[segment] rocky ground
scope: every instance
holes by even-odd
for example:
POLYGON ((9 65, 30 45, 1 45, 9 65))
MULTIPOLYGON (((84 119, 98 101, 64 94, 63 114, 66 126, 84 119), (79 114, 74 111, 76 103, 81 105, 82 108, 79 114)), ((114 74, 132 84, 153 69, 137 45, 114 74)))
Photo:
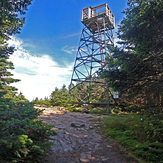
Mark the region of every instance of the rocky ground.
POLYGON ((38 117, 47 123, 55 126, 54 130, 59 134, 53 137, 57 140, 52 141, 54 145, 49 149, 47 157, 42 160, 42 163, 81 163, 79 162, 86 163, 137 163, 130 158, 124 155, 109 144, 108 140, 103 137, 101 132, 101 128, 102 122, 97 121, 98 118, 104 117, 104 115, 96 115, 80 113, 65 112, 63 108, 56 107, 54 108, 46 108, 42 115, 38 117))

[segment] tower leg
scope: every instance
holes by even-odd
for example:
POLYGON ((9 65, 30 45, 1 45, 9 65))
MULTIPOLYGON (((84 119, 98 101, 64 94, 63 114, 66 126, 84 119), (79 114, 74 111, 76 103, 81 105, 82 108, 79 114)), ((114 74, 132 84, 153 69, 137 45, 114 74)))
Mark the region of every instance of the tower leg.
POLYGON ((69 89, 69 94, 68 98, 67 103, 75 103, 75 101, 79 101, 75 105, 80 105, 85 103, 90 104, 105 104, 108 108, 109 109, 109 93, 106 85, 104 79, 101 79, 101 74, 106 68, 105 58, 109 53, 107 46, 113 46, 113 36, 111 30, 112 30, 110 24, 105 22, 109 19, 105 15, 102 19, 97 18, 97 17, 93 19, 88 24, 83 27, 81 38, 79 44, 78 51, 76 57, 69 89), (70 101, 70 96, 71 98, 71 102, 70 101))

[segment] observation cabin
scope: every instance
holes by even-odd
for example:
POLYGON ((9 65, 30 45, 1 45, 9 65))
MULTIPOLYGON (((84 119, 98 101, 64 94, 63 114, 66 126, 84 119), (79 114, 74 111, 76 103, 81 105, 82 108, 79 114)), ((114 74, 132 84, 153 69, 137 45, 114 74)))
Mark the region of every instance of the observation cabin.
POLYGON ((96 33, 98 29, 97 28, 96 20, 97 22, 98 21, 99 26, 100 24, 100 29, 104 29, 105 27, 106 26, 111 29, 114 29, 115 27, 115 20, 114 16, 109 7, 106 3, 95 7, 90 7, 92 6, 82 9, 81 20, 81 21, 92 33, 96 33), (93 21, 94 19, 95 21, 93 21))

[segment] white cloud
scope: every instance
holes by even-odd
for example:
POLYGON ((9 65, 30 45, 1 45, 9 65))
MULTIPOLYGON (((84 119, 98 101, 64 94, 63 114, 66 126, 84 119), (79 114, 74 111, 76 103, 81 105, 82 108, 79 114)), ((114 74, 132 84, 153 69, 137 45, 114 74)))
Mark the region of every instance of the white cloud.
POLYGON ((14 37, 9 41, 9 45, 15 46, 16 50, 13 55, 10 56, 10 62, 11 60, 14 64, 15 69, 11 71, 14 75, 14 78, 19 79, 21 79, 21 81, 17 83, 14 83, 14 86, 20 90, 25 96, 27 99, 31 100, 35 98, 35 97, 44 98, 45 96, 49 96, 51 93, 55 88, 56 87, 61 88, 62 85, 65 84, 68 86, 69 84, 72 72, 72 68, 73 64, 67 64, 67 66, 62 67, 55 61, 54 61, 52 57, 46 54, 39 55, 41 56, 32 55, 27 51, 23 48, 23 41, 17 38, 18 37, 14 37))
POLYGON ((81 35, 81 33, 73 33, 75 34, 71 34, 64 37, 62 38, 68 38, 73 37, 79 35, 81 35))
POLYGON ((69 54, 72 54, 73 52, 77 52, 77 47, 71 46, 66 46, 68 45, 64 46, 61 50, 69 54))

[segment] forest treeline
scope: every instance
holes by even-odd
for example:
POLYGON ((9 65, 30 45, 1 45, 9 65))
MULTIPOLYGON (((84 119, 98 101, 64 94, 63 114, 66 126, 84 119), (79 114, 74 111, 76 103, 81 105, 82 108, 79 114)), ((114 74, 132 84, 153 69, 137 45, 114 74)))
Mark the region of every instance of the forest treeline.
POLYGON ((63 85, 61 89, 60 89, 56 87, 54 91, 52 91, 51 95, 48 97, 46 97, 46 95, 44 99, 40 98, 40 100, 37 96, 33 101, 32 99, 32 103, 41 105, 54 106, 61 106, 65 107, 67 102, 68 92, 68 88, 67 90, 66 85, 63 85))
MULTIPOLYGON (((89 91, 91 95, 90 102, 90 103, 97 102, 100 100, 105 102, 106 100, 107 95, 103 94, 104 90, 104 88, 100 86, 95 84, 96 83, 91 84, 91 85, 87 83, 84 83, 78 86, 73 89, 72 90, 70 95, 69 93, 69 89, 65 87, 67 86, 64 84, 60 89, 56 87, 54 91, 53 90, 49 97, 44 96, 46 97, 44 99, 36 97, 36 98, 32 100, 32 103, 41 105, 54 106, 60 106, 65 107, 67 106, 69 108, 82 107, 83 102, 82 104, 81 100, 86 93, 87 95, 89 91)), ((110 102, 112 102, 112 104, 114 100, 113 97, 113 93, 110 88, 109 96, 110 98, 110 102)))

